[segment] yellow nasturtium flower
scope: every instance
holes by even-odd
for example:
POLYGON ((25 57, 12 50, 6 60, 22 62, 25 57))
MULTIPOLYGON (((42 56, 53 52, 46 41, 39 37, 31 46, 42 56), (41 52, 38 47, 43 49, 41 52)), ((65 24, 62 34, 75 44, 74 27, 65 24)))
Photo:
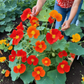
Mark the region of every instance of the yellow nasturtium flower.
POLYGON ((83 82, 84 80, 84 75, 82 78, 83 82))
POLYGON ((81 39, 80 35, 77 33, 74 35, 72 35, 72 42, 79 42, 81 39))
POLYGON ((0 44, 4 43, 6 46, 6 40, 0 40, 0 44))
POLYGON ((7 49, 9 50, 12 50, 13 46, 11 46, 7 49))
POLYGON ((8 43, 5 45, 9 46, 11 44, 8 43))
POLYGON ((6 57, 0 57, 0 61, 1 63, 5 61, 6 59, 6 57))

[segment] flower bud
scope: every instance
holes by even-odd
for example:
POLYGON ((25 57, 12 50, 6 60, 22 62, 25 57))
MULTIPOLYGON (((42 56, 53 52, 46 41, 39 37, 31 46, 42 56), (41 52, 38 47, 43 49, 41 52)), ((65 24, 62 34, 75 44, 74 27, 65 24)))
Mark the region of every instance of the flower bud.
POLYGON ((52 56, 55 57, 55 53, 52 53, 52 56))

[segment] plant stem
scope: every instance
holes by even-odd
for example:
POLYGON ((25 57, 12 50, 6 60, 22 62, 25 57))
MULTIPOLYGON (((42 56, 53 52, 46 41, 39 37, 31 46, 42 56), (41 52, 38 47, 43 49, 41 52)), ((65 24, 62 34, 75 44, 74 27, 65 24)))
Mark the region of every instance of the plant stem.
POLYGON ((51 26, 51 30, 54 24, 54 21, 51 26))

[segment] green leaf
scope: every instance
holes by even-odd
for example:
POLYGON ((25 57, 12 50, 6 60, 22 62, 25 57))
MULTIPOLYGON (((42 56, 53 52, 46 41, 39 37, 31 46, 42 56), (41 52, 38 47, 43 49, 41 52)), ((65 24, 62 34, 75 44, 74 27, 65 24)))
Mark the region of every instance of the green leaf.
POLYGON ((3 33, 5 29, 5 26, 1 26, 3 27, 0 27, 0 32, 2 32, 3 33))
POLYGON ((47 41, 46 43, 47 47, 46 50, 49 51, 51 50, 52 45, 50 45, 47 41))
POLYGON ((50 68, 47 66, 42 66, 45 71, 47 72, 50 68))
POLYGON ((78 33, 83 31, 81 30, 80 26, 75 26, 77 25, 73 24, 70 26, 70 28, 65 31, 64 30, 65 35, 72 37, 73 34, 78 33))
POLYGON ((56 50, 59 49, 64 50, 66 45, 66 40, 64 39, 60 40, 59 40, 53 44, 52 45, 52 49, 56 50))
POLYGON ((51 58, 51 64, 56 66, 57 64, 55 58, 51 58))
POLYGON ((39 57, 38 55, 39 63, 37 64, 42 65, 44 65, 42 63, 42 59, 43 59, 48 56, 44 55, 40 55, 39 57))
POLYGON ((45 29, 45 27, 41 26, 36 28, 38 29, 36 30, 40 30, 41 31, 45 29))
POLYGON ((53 71, 49 71, 47 74, 47 76, 53 80, 54 82, 54 84, 65 84, 66 78, 66 74, 61 74, 57 72, 59 71, 55 70, 51 70, 53 71))
POLYGON ((81 84, 84 84, 84 81, 81 81, 81 84))
POLYGON ((22 49, 23 49, 22 44, 23 43, 19 43, 19 44, 14 46, 14 50, 16 51, 22 49))
POLYGON ((45 11, 47 10, 43 10, 38 14, 37 19, 38 17, 40 21, 48 21, 49 16, 50 17, 49 13, 52 11, 50 10, 45 11))
POLYGON ((5 14, 0 14, 0 20, 4 19, 5 18, 5 14))
POLYGON ((17 60, 18 62, 17 57, 14 61, 14 62, 9 61, 9 67, 12 68, 15 66, 17 66, 17 60))
POLYGON ((83 48, 79 45, 75 43, 70 43, 70 45, 68 49, 69 49, 71 53, 73 53, 77 55, 84 55, 84 48, 83 48))
POLYGON ((38 84, 54 84, 52 80, 47 76, 44 76, 44 77, 37 81, 35 82, 38 84))
POLYGON ((25 83, 29 83, 33 81, 34 80, 34 76, 33 78, 32 73, 34 68, 32 64, 24 73, 20 75, 20 77, 23 81, 25 83))
POLYGON ((0 49, 3 49, 1 50, 5 49, 5 44, 1 44, 0 47, 0 49))
POLYGON ((9 44, 12 45, 12 43, 13 39, 12 38, 9 44))
POLYGON ((32 38, 29 40, 31 40, 30 44, 35 45, 36 41, 39 41, 37 40, 42 41, 45 37, 45 35, 41 35, 36 39, 32 38))
POLYGON ((56 61, 58 64, 63 61, 63 58, 60 58, 58 55, 56 58, 56 61))
POLYGON ((4 25, 5 21, 1 21, 0 24, 0 25, 4 25))
POLYGON ((12 70, 11 73, 12 81, 14 81, 19 78, 20 74, 21 73, 16 73, 13 71, 13 67, 11 70, 12 70))

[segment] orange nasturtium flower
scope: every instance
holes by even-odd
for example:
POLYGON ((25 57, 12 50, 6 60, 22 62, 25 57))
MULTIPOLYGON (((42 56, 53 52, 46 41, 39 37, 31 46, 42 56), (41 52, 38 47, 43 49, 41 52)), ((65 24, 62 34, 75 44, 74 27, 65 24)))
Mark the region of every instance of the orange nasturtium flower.
POLYGON ((62 19, 62 16, 59 12, 56 16, 56 19, 59 23, 62 19))
POLYGON ((39 26, 39 22, 37 17, 32 17, 30 20, 31 25, 36 27, 39 26))
POLYGON ((72 35, 72 42, 79 42, 81 39, 80 35, 77 33, 74 35, 72 35))
POLYGON ((5 77, 9 77, 10 73, 10 71, 8 70, 6 70, 5 75, 5 77))
POLYGON ((11 47, 8 47, 8 50, 12 50, 13 46, 9 46, 11 47))
POLYGON ((60 63, 59 64, 57 67, 57 71, 62 74, 66 73, 64 72, 69 72, 70 70, 70 66, 69 66, 67 61, 64 60, 60 63))
POLYGON ((6 59, 6 57, 0 57, 0 61, 1 63, 5 61, 6 59))
POLYGON ((42 59, 42 63, 46 66, 50 66, 51 62, 51 61, 48 57, 44 57, 46 58, 42 59))
POLYGON ((41 41, 38 41, 34 44, 36 44, 35 49, 36 51, 41 53, 48 47, 44 44, 46 43, 43 41, 39 42, 41 41))
POLYGON ((55 10, 53 10, 48 14, 52 17, 55 18, 58 22, 62 20, 62 15, 55 10))
POLYGON ((31 10, 32 9, 28 8, 24 10, 22 15, 21 16, 21 20, 24 21, 27 19, 31 19, 30 13, 31 15, 31 10))
POLYGON ((35 26, 30 26, 29 28, 28 26, 27 33, 30 39, 31 37, 32 39, 33 35, 36 40, 40 34, 39 30, 37 30, 35 26))
POLYGON ((12 44, 14 45, 18 45, 19 41, 22 39, 24 34, 22 30, 20 29, 16 30, 13 30, 12 35, 11 33, 10 38, 13 38, 12 44))
POLYGON ((56 10, 52 10, 49 14, 51 17, 56 18, 56 15, 58 15, 58 12, 56 10))
POLYGON ((20 73, 21 74, 25 72, 26 68, 27 67, 23 64, 19 64, 16 66, 14 66, 13 71, 16 73, 20 73))
POLYGON ((43 67, 39 66, 37 66, 36 68, 35 66, 33 73, 32 71, 32 76, 35 77, 35 80, 40 80, 40 77, 44 77, 45 75, 45 70, 44 72, 43 67))
POLYGON ((24 30, 24 28, 22 22, 20 22, 20 24, 15 28, 18 29, 24 30))

